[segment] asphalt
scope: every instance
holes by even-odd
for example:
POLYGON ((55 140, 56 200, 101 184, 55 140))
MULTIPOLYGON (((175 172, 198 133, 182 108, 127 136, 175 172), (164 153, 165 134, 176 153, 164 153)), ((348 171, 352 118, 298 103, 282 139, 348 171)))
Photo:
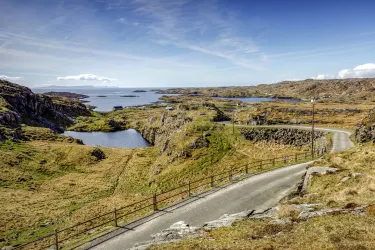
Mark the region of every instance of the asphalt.
MULTIPOLYGON (((289 166, 252 176, 235 184, 224 187, 218 188, 205 194, 194 197, 168 209, 159 212, 148 218, 127 227, 118 232, 109 239, 100 239, 93 243, 91 248, 96 250, 107 249, 120 250, 131 248, 134 244, 145 241, 151 240, 151 235, 160 232, 176 222, 181 221, 193 226, 201 226, 206 222, 217 219, 224 214, 230 214, 252 209, 265 209, 276 205, 285 196, 290 193, 306 172, 306 167, 313 162, 306 163, 289 166)), ((334 132, 332 152, 340 152, 354 146, 350 139, 351 132, 346 130, 323 128, 317 128, 317 130, 334 132)), ((304 126, 292 126, 304 129, 311 129, 304 126)))

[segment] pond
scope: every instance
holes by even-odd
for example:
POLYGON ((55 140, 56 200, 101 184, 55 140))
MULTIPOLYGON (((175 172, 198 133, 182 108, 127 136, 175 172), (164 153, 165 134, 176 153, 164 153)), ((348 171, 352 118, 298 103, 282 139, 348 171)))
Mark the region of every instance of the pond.
POLYGON ((144 139, 140 133, 133 129, 128 129, 128 130, 113 132, 85 132, 65 131, 64 134, 66 136, 70 136, 77 139, 82 139, 83 143, 87 145, 108 147, 121 148, 133 148, 148 147, 149 143, 144 139))
POLYGON ((253 97, 235 98, 228 98, 218 97, 216 98, 227 100, 238 100, 244 102, 258 102, 275 101, 283 101, 292 103, 296 103, 300 102, 300 100, 294 99, 280 99, 276 98, 258 97, 253 97))

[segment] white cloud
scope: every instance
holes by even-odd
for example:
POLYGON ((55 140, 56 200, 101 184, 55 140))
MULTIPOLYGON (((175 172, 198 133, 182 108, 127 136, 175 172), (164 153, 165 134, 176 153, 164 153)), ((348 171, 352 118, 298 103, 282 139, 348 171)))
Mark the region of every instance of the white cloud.
POLYGON ((347 78, 360 78, 375 77, 375 64, 371 63, 369 63, 365 64, 359 65, 352 69, 346 69, 342 70, 338 73, 337 78, 342 78, 340 79, 347 78))
POLYGON ((318 80, 322 80, 326 79, 326 76, 323 74, 319 74, 321 75, 317 75, 316 77, 310 77, 311 79, 318 80))
POLYGON ((0 75, 0 79, 10 81, 21 80, 24 78, 22 77, 12 77, 4 75, 0 75))
POLYGON ((362 64, 357 66, 352 69, 345 69, 341 70, 336 74, 338 75, 328 75, 320 74, 316 76, 310 78, 315 80, 334 79, 356 78, 370 78, 375 77, 375 64, 373 63, 368 63, 366 64, 362 64))
POLYGON ((82 74, 75 76, 57 77, 57 80, 79 80, 90 81, 94 81, 109 82, 117 80, 111 78, 98 76, 91 74, 82 74))

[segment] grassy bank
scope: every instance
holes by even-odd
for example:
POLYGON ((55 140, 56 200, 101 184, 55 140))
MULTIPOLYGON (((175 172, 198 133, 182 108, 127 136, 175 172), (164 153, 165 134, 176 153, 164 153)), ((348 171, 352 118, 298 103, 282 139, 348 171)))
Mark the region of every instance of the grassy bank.
POLYGON ((375 240, 375 195, 375 170, 373 166, 375 154, 375 147, 372 143, 357 147, 342 153, 332 154, 314 165, 327 166, 338 168, 338 172, 321 176, 314 176, 305 195, 284 201, 280 207, 279 219, 291 218, 291 223, 271 224, 270 219, 256 220, 245 220, 237 223, 231 227, 227 227, 208 232, 207 235, 196 238, 187 239, 181 242, 149 247, 152 249, 373 249, 375 240), (301 220, 296 216, 301 212, 294 208, 293 204, 318 204, 317 209, 342 208, 348 208, 368 205, 365 215, 353 214, 341 214, 320 216, 306 220, 301 220))
MULTIPOLYGON (((15 244, 30 241, 51 232, 56 228, 63 228, 91 218, 101 214, 148 197, 156 190, 165 190, 176 186, 188 179, 194 180, 206 175, 218 173, 258 159, 266 158, 293 153, 302 152, 305 148, 279 145, 264 142, 260 143, 252 143, 244 139, 236 129, 234 135, 231 128, 220 125, 209 131, 210 135, 206 137, 209 142, 207 146, 191 150, 191 155, 170 161, 173 155, 160 154, 160 147, 152 147, 141 149, 129 149, 101 148, 107 158, 98 162, 91 154, 94 147, 79 144, 67 141, 44 132, 34 128, 24 128, 30 137, 39 139, 28 142, 13 143, 8 141, 1 144, 0 149, 1 180, 0 185, 0 201, 3 205, 0 217, 2 230, 0 237, 4 239, 1 245, 15 244), (162 162, 164 164, 158 173, 154 171, 162 162)), ((197 126, 191 136, 198 136, 194 133, 202 133, 197 126)))
MULTIPOLYGON (((253 143, 244 139, 237 128, 233 131, 231 127, 213 123, 218 116, 218 111, 210 104, 205 103, 200 99, 187 102, 174 102, 175 111, 166 111, 161 107, 148 107, 144 109, 129 109, 107 113, 92 112, 92 116, 79 117, 71 129, 79 131, 110 131, 133 128, 141 132, 154 146, 141 149, 129 149, 101 148, 107 157, 100 161, 91 155, 94 147, 79 144, 79 141, 52 133, 48 129, 23 126, 22 130, 27 141, 17 143, 8 141, 1 144, 0 151, 1 180, 0 185, 0 202, 4 204, 0 219, 3 230, 0 234, 0 246, 17 244, 29 241, 52 232, 56 228, 61 229, 111 211, 116 207, 121 207, 149 197, 154 193, 170 189, 180 185, 188 180, 195 180, 248 164, 254 161, 304 152, 309 146, 298 147, 266 142, 253 143)), ((217 101, 214 105, 230 115, 233 102, 217 101)), ((249 172, 254 173, 262 170, 250 164, 249 172)), ((278 164, 269 168, 282 166, 278 164)))

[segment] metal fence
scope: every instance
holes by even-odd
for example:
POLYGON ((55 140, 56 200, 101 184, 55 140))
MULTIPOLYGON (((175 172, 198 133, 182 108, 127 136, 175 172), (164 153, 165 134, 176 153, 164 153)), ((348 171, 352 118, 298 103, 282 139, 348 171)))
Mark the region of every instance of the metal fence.
MULTIPOLYGON (((198 180, 193 181, 189 180, 174 188, 154 194, 147 198, 126 206, 114 209, 91 219, 63 229, 57 229, 52 233, 27 243, 20 245, 14 247, 17 249, 73 249, 83 245, 92 240, 101 236, 92 230, 103 228, 101 234, 105 234, 115 230, 120 227, 124 228, 128 225, 145 218, 182 200, 201 193, 206 192, 216 187, 246 178, 254 174, 262 172, 292 163, 304 162, 312 159, 312 151, 306 151, 304 153, 289 155, 252 162, 240 167, 234 168, 214 175, 206 176, 198 180)), ((328 152, 331 145, 320 150, 315 150, 314 156, 321 156, 328 152)))

